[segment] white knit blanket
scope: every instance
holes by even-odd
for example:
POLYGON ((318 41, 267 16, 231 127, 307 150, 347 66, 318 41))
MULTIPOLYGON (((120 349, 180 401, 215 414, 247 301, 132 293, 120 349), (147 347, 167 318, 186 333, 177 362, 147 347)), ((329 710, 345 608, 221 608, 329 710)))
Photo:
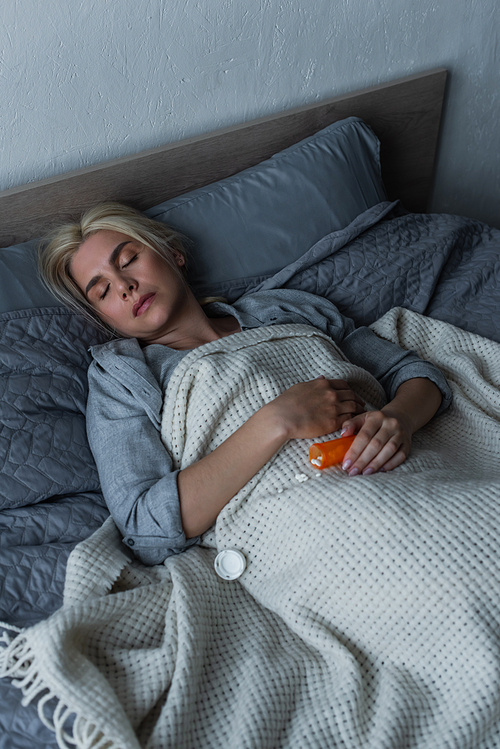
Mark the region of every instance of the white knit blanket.
MULTIPOLYGON (((53 617, 20 634, 2 654, 2 668, 23 690, 27 701, 38 697, 40 713, 54 726, 61 746, 121 748, 306 749, 310 748, 385 749, 454 747, 484 749, 500 745, 500 554, 500 345, 405 310, 393 310, 372 327, 381 335, 435 362, 447 376, 455 393, 453 406, 415 435, 410 459, 392 473, 350 478, 337 469, 317 473, 307 462, 308 440, 290 441, 227 505, 201 547, 193 548, 157 567, 147 568, 130 559, 111 520, 74 551, 68 567, 64 606, 53 617), (214 539, 218 548, 239 548, 247 559, 247 568, 238 582, 222 582, 213 571, 214 539)), ((164 405, 163 436, 177 466, 184 467, 213 449, 259 407, 296 382, 321 375, 346 378, 374 408, 380 406, 381 389, 371 377, 349 363, 327 337, 310 327, 286 325, 247 331, 190 351, 175 370, 164 405)))

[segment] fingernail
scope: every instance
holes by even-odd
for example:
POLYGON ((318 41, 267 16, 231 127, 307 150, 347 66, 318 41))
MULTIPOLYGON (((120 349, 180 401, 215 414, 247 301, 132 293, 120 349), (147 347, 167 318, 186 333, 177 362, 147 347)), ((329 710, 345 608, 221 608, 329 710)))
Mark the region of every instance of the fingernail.
POLYGON ((363 475, 370 475, 374 473, 374 469, 370 467, 368 467, 363 471, 363 475))
POLYGON ((341 434, 342 437, 347 431, 347 428, 343 428, 341 431, 340 435, 341 434))
POLYGON ((346 460, 342 465, 342 469, 345 471, 347 471, 350 467, 352 465, 352 461, 350 460, 346 460))
POLYGON ((351 477, 355 476, 359 474, 359 472, 358 468, 353 468, 349 473, 348 475, 351 477))

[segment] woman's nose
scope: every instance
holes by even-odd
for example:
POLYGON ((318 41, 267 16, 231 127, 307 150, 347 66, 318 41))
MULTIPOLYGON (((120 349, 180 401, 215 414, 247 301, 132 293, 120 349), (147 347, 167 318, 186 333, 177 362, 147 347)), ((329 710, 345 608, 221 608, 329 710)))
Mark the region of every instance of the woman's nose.
POLYGON ((135 287, 135 283, 130 280, 122 280, 119 285, 120 287, 120 292, 121 296, 124 300, 134 291, 135 287))

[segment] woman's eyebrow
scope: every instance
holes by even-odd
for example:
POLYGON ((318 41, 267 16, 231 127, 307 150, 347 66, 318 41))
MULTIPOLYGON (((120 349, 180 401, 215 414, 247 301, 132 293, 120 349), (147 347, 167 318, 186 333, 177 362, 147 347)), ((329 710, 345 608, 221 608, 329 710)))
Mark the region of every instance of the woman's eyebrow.
MULTIPOLYGON (((121 251, 125 245, 129 243, 130 240, 126 240, 116 246, 108 258, 108 262, 110 265, 114 265, 119 256, 121 251)), ((87 285, 85 291, 86 296, 91 289, 91 288, 97 284, 102 277, 101 275, 96 275, 91 279, 87 285)))

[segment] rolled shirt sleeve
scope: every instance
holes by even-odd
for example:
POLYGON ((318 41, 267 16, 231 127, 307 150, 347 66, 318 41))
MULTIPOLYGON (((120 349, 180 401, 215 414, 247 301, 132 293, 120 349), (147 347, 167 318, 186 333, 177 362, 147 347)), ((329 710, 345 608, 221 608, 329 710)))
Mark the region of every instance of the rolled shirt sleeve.
POLYGON ((182 526, 177 485, 177 470, 173 470, 171 458, 161 441, 159 429, 151 419, 151 409, 156 401, 160 419, 162 396, 158 386, 157 399, 148 393, 148 410, 136 395, 94 362, 89 369, 89 395, 87 407, 87 430, 89 442, 96 462, 104 497, 111 514, 123 536, 123 541, 144 564, 158 564, 171 555, 180 552, 198 542, 199 538, 186 539, 182 526))

